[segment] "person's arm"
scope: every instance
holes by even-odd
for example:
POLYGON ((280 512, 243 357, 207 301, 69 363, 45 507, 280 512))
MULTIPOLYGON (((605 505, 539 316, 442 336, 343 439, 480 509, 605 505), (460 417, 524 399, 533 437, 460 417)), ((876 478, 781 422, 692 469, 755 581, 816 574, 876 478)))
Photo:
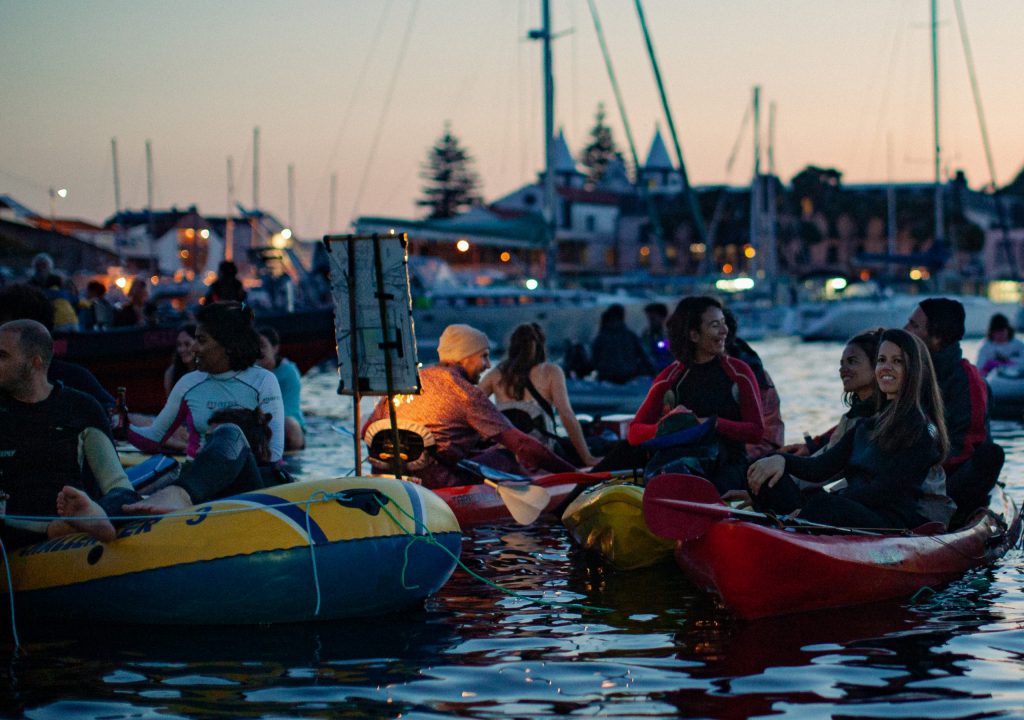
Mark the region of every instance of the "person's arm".
POLYGON ((127 440, 133 445, 144 452, 153 453, 160 453, 162 445, 186 419, 189 410, 184 400, 185 388, 191 384, 186 385, 187 374, 175 384, 166 403, 151 425, 143 426, 130 424, 127 432, 127 440))
POLYGON ((258 408, 271 416, 269 425, 271 432, 269 446, 272 462, 276 462, 282 459, 284 451, 285 437, 285 413, 280 386, 276 377, 269 371, 265 370, 259 374, 263 379, 258 392, 259 402, 258 408))
POLYGON ((628 428, 627 439, 630 445, 638 445, 654 437, 657 429, 657 425, 663 414, 665 393, 671 389, 681 371, 681 366, 674 363, 663 370, 655 379, 645 399, 628 428))
POLYGON ((785 459, 785 471, 802 479, 813 482, 822 482, 830 479, 845 470, 853 449, 855 432, 848 432, 834 445, 817 455, 806 457, 791 455, 782 455, 785 459))
POLYGON ((541 443, 532 437, 514 428, 510 428, 493 437, 497 442, 511 451, 521 463, 529 467, 538 468, 556 473, 563 472, 571 472, 576 469, 569 463, 557 456, 541 443))
POLYGON ((741 420, 734 420, 718 417, 717 422, 717 431, 724 437, 746 444, 752 444, 760 442, 764 436, 765 428, 760 399, 760 391, 753 373, 748 366, 740 361, 732 360, 732 366, 734 373, 734 379, 739 391, 739 400, 741 415, 741 420))
POLYGON ((496 368, 493 368, 483 375, 479 382, 478 386, 485 396, 491 397, 494 393, 494 389, 500 374, 496 368))
POLYGON ((579 422, 572 408, 568 394, 564 372, 556 365, 550 364, 546 366, 548 385, 554 406, 565 428, 569 438, 584 466, 592 466, 598 461, 590 453, 579 422))

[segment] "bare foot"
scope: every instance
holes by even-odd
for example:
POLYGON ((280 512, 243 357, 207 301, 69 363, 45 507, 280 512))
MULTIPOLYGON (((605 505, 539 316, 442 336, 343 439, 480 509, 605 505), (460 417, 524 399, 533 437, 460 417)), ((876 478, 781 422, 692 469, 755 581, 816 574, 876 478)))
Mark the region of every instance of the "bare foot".
POLYGON ((178 485, 168 485, 142 501, 122 506, 122 511, 128 514, 143 514, 156 515, 170 513, 190 507, 194 504, 187 492, 178 485))
POLYGON ((62 529, 62 525, 66 526, 74 531, 84 532, 103 542, 112 541, 117 535, 104 510, 83 492, 70 486, 64 486, 57 496, 57 513, 65 519, 52 524, 57 524, 56 528, 48 528, 48 534, 62 529))

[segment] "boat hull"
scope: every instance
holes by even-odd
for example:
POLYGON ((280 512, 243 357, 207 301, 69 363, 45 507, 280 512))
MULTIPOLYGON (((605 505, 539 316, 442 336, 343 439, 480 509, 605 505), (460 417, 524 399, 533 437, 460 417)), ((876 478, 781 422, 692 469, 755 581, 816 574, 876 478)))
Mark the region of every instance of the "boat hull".
POLYGON ((989 408, 989 413, 992 418, 1001 419, 1020 420, 1024 415, 1024 373, 1018 370, 1004 370, 998 369, 988 374, 986 380, 991 390, 991 400, 989 408))
POLYGON ((22 548, 10 554, 12 580, 19 617, 151 624, 245 624, 306 621, 382 614, 420 603, 449 579, 461 547, 461 532, 453 514, 438 496, 414 484, 383 478, 342 478, 289 484, 210 502, 183 513, 127 523, 111 543, 101 543, 81 533, 22 548), (381 510, 376 498, 384 498, 389 514, 381 510), (425 542, 429 534, 437 544, 425 542))
POLYGON ((815 535, 773 528, 733 519, 717 522, 699 539, 677 543, 675 554, 679 566, 696 585, 718 596, 727 607, 744 618, 756 618, 910 597, 923 588, 933 588, 949 582, 970 569, 993 561, 1019 540, 1021 531, 1019 512, 1011 500, 1001 490, 994 493, 990 514, 979 513, 969 525, 957 532, 928 536, 877 536, 815 535))
MULTIPOLYGON (((448 505, 463 528, 480 525, 509 523, 514 521, 510 512, 498 493, 493 487, 481 484, 472 484, 437 489, 433 491, 448 505)), ((550 515, 557 515, 572 493, 581 483, 572 481, 561 482, 557 481, 551 484, 543 483, 551 498, 543 513, 550 515)), ((569 476, 576 476, 570 472, 569 476)))
POLYGON ((613 481, 599 484, 586 490, 568 504, 562 516, 563 521, 575 541, 582 547, 598 555, 620 570, 633 570, 659 563, 672 557, 674 542, 655 536, 648 528, 643 516, 643 486, 613 481))

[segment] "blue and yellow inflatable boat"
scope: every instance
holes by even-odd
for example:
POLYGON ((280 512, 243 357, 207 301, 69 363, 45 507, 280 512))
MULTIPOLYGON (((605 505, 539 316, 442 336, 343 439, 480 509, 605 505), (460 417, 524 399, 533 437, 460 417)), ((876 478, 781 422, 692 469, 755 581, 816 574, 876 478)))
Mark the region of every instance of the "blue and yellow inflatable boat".
POLYGON ((110 544, 80 533, 10 551, 9 560, 18 616, 155 624, 237 624, 291 622, 381 614, 414 605, 438 590, 452 574, 461 546, 461 530, 451 510, 438 496, 416 484, 385 478, 343 478, 287 484, 207 503, 179 513, 128 522, 110 544))

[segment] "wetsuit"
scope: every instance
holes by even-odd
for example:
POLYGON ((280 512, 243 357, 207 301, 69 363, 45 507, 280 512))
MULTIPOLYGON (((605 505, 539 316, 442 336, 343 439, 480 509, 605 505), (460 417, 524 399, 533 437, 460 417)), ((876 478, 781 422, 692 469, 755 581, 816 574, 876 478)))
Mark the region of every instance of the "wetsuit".
POLYGON ((940 458, 937 441, 923 424, 917 438, 907 447, 891 450, 882 449, 871 436, 874 430, 876 418, 868 418, 860 421, 831 447, 811 458, 784 454, 786 472, 812 482, 822 482, 840 474, 847 479, 847 487, 832 493, 818 489, 802 493, 789 475, 783 476, 771 489, 765 482, 755 501, 758 507, 786 514, 801 507, 800 519, 842 526, 886 528, 912 528, 926 521, 917 510, 924 493, 923 486, 930 471, 940 458))
POLYGON ((128 440, 144 452, 161 453, 161 446, 181 424, 186 425, 189 437, 186 452, 191 458, 197 454, 207 431, 209 419, 217 410, 233 407, 252 409, 257 407, 271 415, 270 460, 276 462, 282 458, 284 446, 284 408, 278 382, 271 372, 259 367, 253 366, 240 371, 231 371, 214 375, 201 371, 188 372, 173 387, 166 404, 150 426, 130 426, 128 440))
POLYGON ((663 417, 667 391, 672 390, 673 407, 683 405, 701 418, 715 418, 720 450, 718 469, 711 479, 721 492, 745 487, 745 473, 747 462, 744 444, 760 442, 764 435, 764 422, 760 402, 760 391, 752 370, 744 361, 726 356, 719 356, 705 363, 686 366, 677 361, 660 373, 629 427, 628 438, 630 444, 637 445, 656 436, 658 421, 663 417))
MULTIPOLYGON (((68 485, 85 491, 110 515, 121 515, 121 505, 140 499, 131 486, 114 449, 107 415, 93 398, 57 382, 46 400, 35 403, 24 403, 10 399, 0 400, 0 488, 10 495, 6 510, 8 515, 32 515, 50 518, 56 515, 56 499, 61 487, 68 485)), ((18 523, 21 532, 5 529, 5 539, 17 544, 38 539, 33 533, 45 533, 48 521, 18 523)))

